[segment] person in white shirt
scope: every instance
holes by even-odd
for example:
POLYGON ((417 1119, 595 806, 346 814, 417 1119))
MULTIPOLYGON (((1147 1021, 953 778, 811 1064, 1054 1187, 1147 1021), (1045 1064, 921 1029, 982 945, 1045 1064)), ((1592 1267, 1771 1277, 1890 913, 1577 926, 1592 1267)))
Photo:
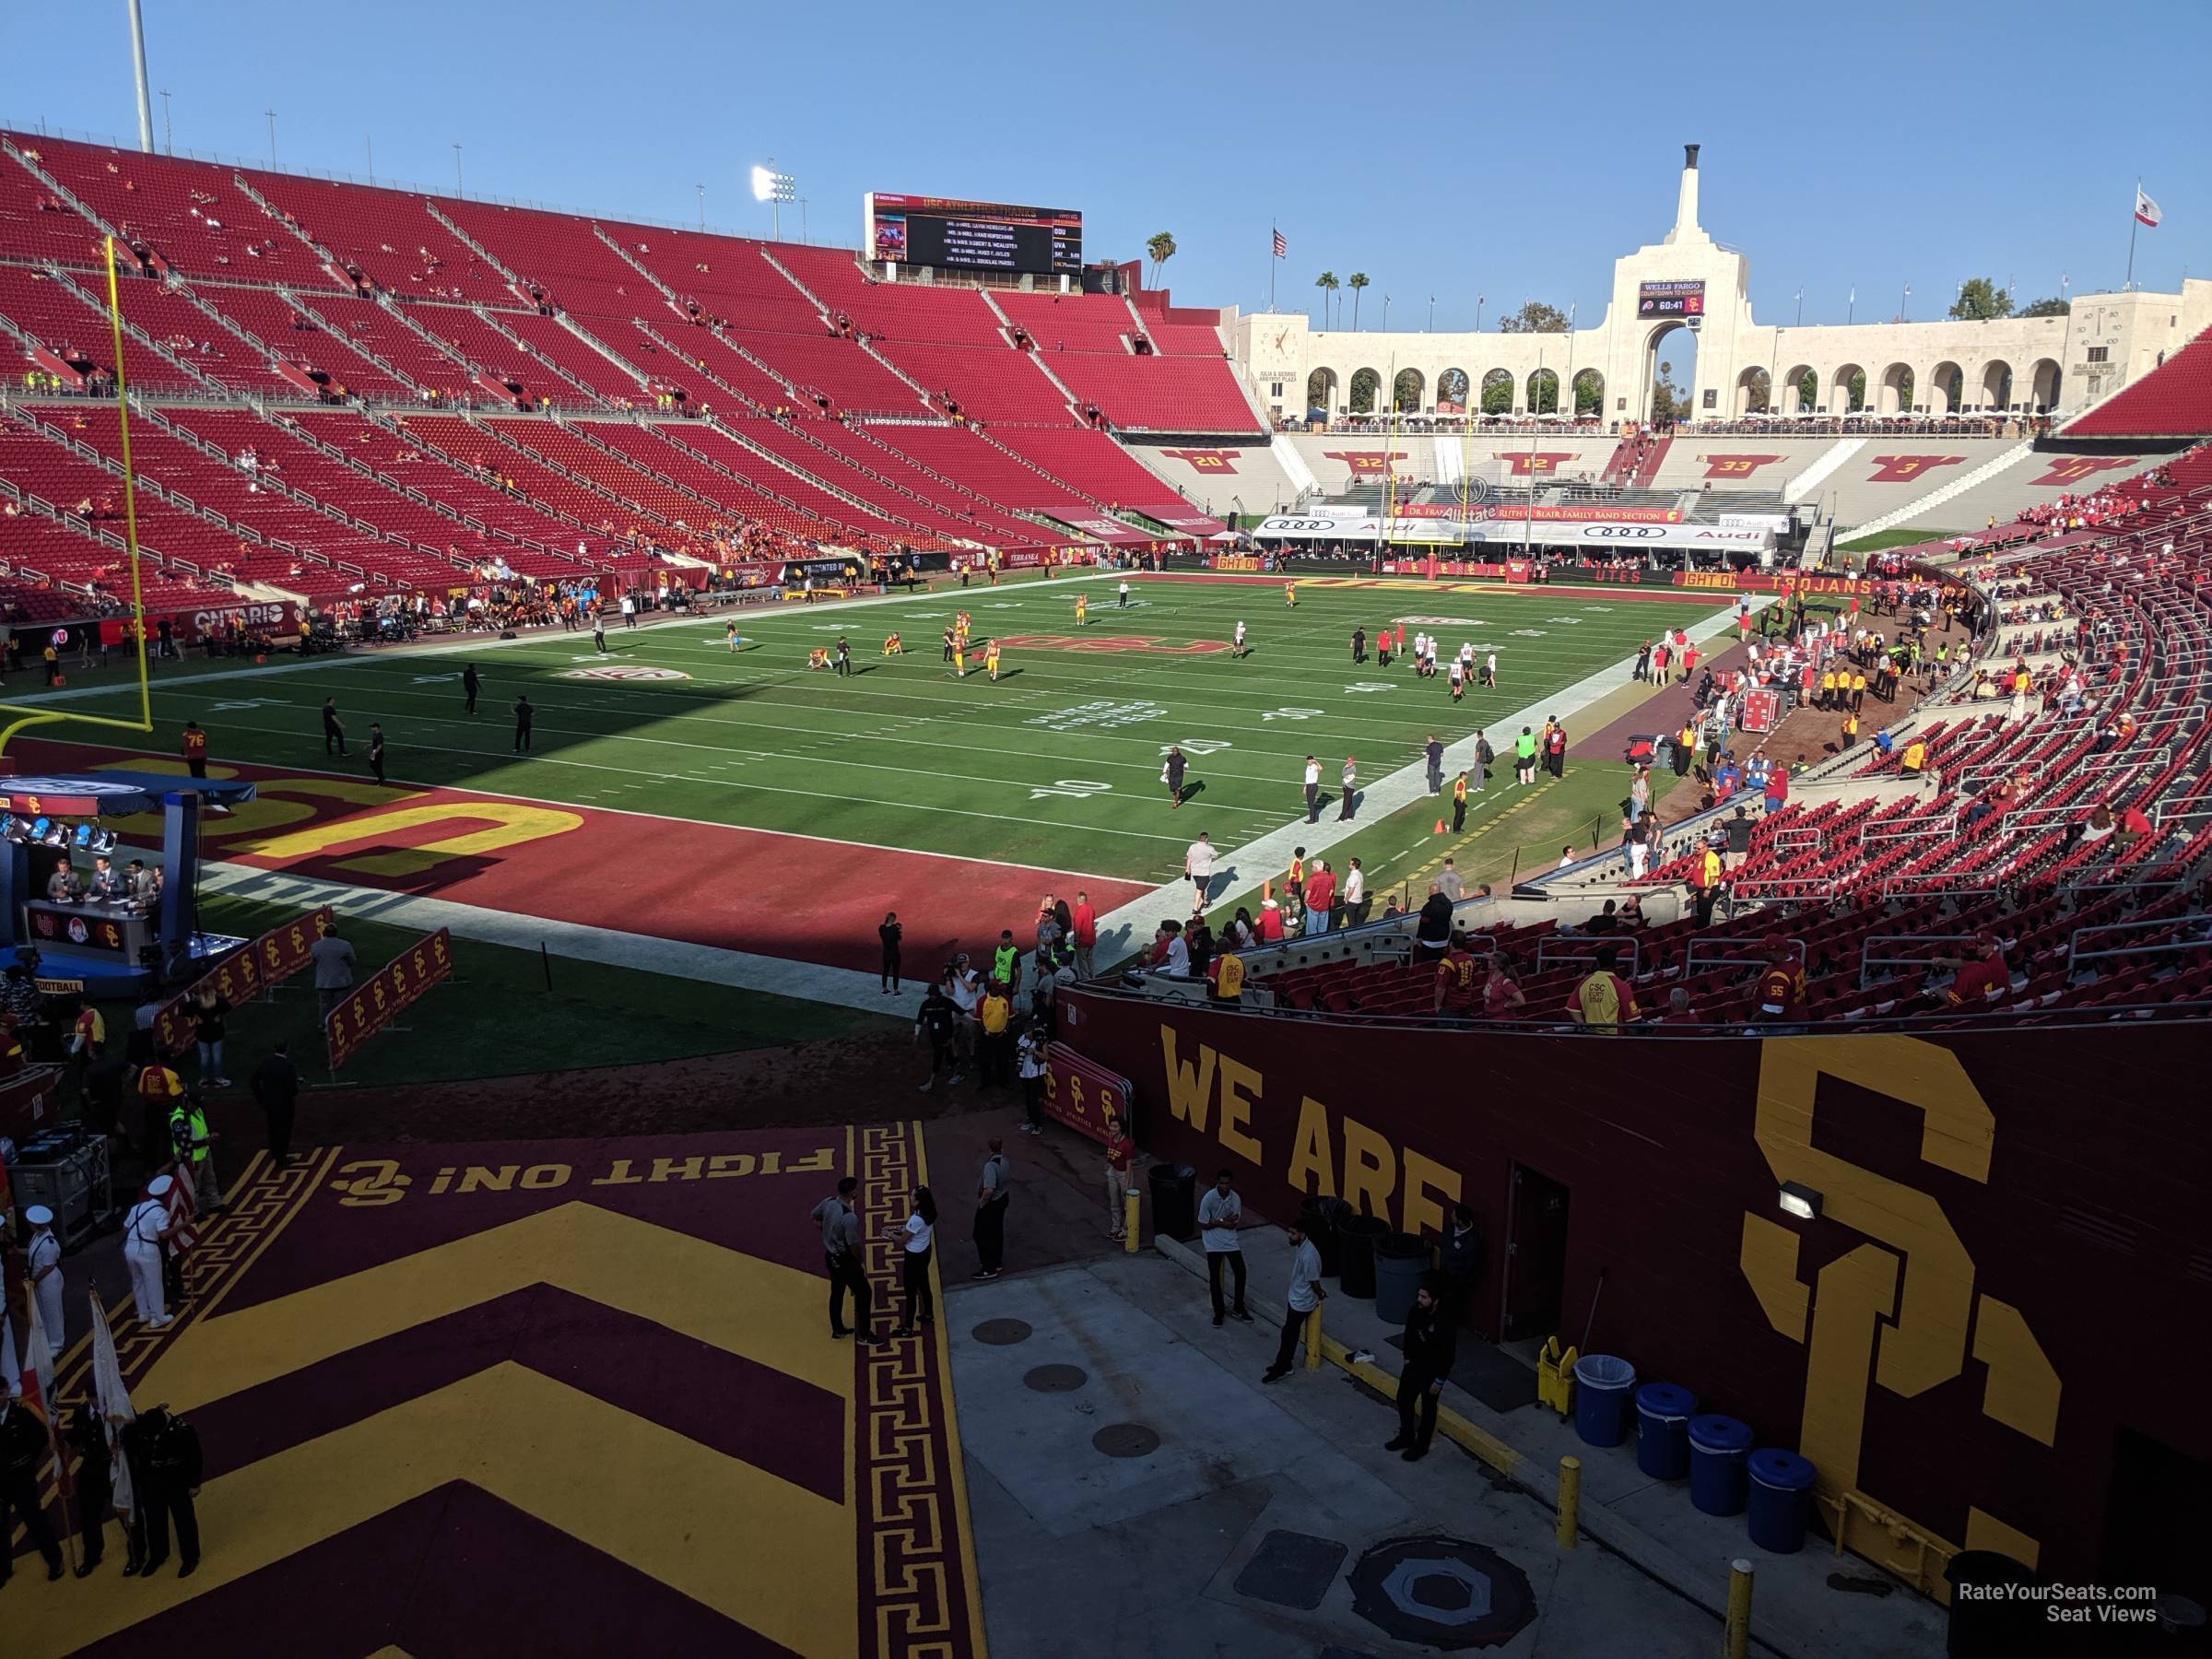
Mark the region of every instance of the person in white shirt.
POLYGON ((1186 850, 1184 873, 1193 885, 1194 907, 1203 910, 1209 894, 1210 881, 1215 869, 1216 852, 1206 832, 1202 832, 1186 850))
POLYGON ((962 1057, 975 1054, 980 1032, 977 1013, 982 995, 981 977, 970 967, 967 953, 956 954, 947 993, 960 1012, 956 1031, 955 1058, 956 1070, 962 1057))
POLYGON ((1571 867, 1577 861, 1577 857, 1571 845, 1563 846, 1558 868, 1562 870, 1571 867))
POLYGON ((1261 1380, 1271 1384, 1288 1375, 1292 1369, 1300 1341, 1306 1335, 1309 1318, 1326 1295, 1319 1284, 1323 1266, 1316 1248, 1295 1221, 1285 1229, 1291 1250, 1287 1314, 1275 1359, 1261 1380))
POLYGON ((1342 895, 1346 911, 1347 926, 1358 926, 1366 921, 1366 898, 1364 887, 1364 874, 1358 857, 1350 859, 1342 895))
POLYGON ((1118 608, 1126 608, 1129 603, 1130 584, 1124 580, 1119 583, 1118 594, 1118 608))
POLYGON ((1042 1105, 1046 1081, 1045 1050, 1046 1040, 1039 1025, 1033 1023, 1022 1032, 1017 1045, 1018 1073, 1024 1094, 1027 1121, 1019 1127, 1033 1135, 1043 1134, 1042 1105))
POLYGON ((1180 924, 1170 923, 1174 931, 1171 934, 1160 971, 1167 977, 1187 979, 1190 975, 1189 947, 1180 924))
POLYGON ((1487 654, 1483 670, 1482 683, 1487 688, 1494 688, 1497 682, 1497 657, 1494 651, 1487 654))
POLYGON ((53 1354, 58 1357, 65 1350, 65 1302, 60 1244, 53 1230, 53 1214, 46 1206, 31 1206, 23 1212, 28 1230, 26 1269, 31 1292, 38 1300, 41 1327, 53 1354))
POLYGON ((1235 654, 1241 655, 1245 653, 1246 629, 1245 623, 1240 619, 1235 626, 1233 639, 1235 654))
POLYGON ((887 1230, 887 1237, 902 1244, 901 1264, 905 1307, 900 1324, 889 1333, 893 1338, 915 1335, 917 1322, 922 1326, 934 1325, 934 1298, 930 1276, 937 1209, 928 1186, 915 1187, 908 1218, 903 1223, 887 1230))
POLYGON ((1247 1270, 1241 1248, 1241 1200, 1233 1189, 1231 1172, 1224 1168, 1218 1172, 1214 1187, 1201 1198, 1196 1213, 1207 1265, 1214 1326, 1221 1326, 1225 1316, 1222 1279, 1225 1265, 1233 1279, 1233 1306, 1226 1311, 1248 1324, 1252 1318, 1245 1306, 1247 1270))
POLYGON ((1316 756, 1309 755, 1305 760, 1303 774, 1303 785, 1307 808, 1307 822, 1311 824, 1318 822, 1321 770, 1316 756))
POLYGON ((162 1329, 171 1323, 165 1310, 162 1270, 162 1249, 171 1227, 166 1199, 173 1184, 173 1177, 161 1174, 148 1184, 146 1196, 127 1212, 123 1222, 124 1252, 137 1317, 147 1329, 162 1329))
POLYGON ((1349 821, 1353 818, 1356 792, 1356 764, 1354 756, 1347 755, 1341 770, 1341 803, 1339 821, 1349 821))

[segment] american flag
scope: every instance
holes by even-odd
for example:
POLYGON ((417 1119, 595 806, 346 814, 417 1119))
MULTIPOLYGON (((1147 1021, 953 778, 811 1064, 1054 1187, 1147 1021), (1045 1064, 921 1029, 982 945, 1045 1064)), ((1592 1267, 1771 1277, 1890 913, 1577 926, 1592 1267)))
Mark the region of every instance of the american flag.
POLYGON ((1278 229, 1272 231, 1272 246, 1273 257, 1283 258, 1287 256, 1287 240, 1278 229))

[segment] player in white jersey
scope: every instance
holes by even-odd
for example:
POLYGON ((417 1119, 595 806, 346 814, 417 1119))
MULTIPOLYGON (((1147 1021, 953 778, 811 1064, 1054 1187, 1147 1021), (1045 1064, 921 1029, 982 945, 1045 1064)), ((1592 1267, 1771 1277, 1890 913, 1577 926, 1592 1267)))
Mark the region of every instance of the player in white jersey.
POLYGON ((1471 677, 1473 674, 1475 653, 1471 642, 1463 641, 1459 653, 1459 662, 1464 671, 1471 677))
POLYGON ((1485 688, 1495 688, 1497 682, 1497 658, 1495 651, 1491 651, 1486 654, 1482 674, 1481 683, 1485 688))
POLYGON ((1449 677, 1452 698, 1454 702, 1460 701, 1464 695, 1465 670, 1462 661, 1455 657, 1449 663, 1449 677))
POLYGON ((1233 654, 1240 656, 1249 653, 1246 642, 1246 625, 1241 619, 1235 624, 1233 639, 1233 654))

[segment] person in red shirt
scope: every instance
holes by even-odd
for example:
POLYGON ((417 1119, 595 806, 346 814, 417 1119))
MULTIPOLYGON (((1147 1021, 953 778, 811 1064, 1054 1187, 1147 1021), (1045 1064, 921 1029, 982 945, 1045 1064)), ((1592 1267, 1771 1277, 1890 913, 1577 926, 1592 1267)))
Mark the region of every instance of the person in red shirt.
POLYGON ((1478 964, 1467 950, 1465 935, 1455 932, 1436 972, 1432 1014, 1442 1015, 1448 1007, 1455 1019, 1472 1019, 1483 988, 1478 964))
POLYGON ((2010 995, 2011 975, 2001 947, 1991 929, 1983 927, 1975 935, 1976 955, 1967 959, 1936 959, 1934 965, 1957 971, 1954 981, 1943 993, 1944 1001, 1951 1007, 1975 1007, 1994 1006, 2010 995))
POLYGON ((1263 944, 1279 943, 1284 935, 1284 927, 1278 901, 1271 898, 1263 900, 1257 924, 1259 938, 1263 944))
POLYGON ((1510 963, 1502 954, 1494 953, 1489 959, 1488 972, 1483 987, 1483 1011, 1486 1018, 1500 1019, 1526 1006, 1525 994, 1512 976, 1510 963))
POLYGON ((1076 970, 1081 979, 1094 978, 1093 957, 1097 935, 1097 921, 1095 910, 1085 892, 1079 890, 1071 915, 1072 944, 1076 959, 1076 970))
POLYGON ((1324 861, 1306 878, 1304 888, 1304 902, 1307 908, 1307 935, 1327 934, 1332 924, 1331 907, 1335 890, 1335 876, 1324 861))
POLYGON ((1768 947, 1769 964, 1760 977, 1758 1009, 1759 1021, 1768 1024, 1798 1024, 1806 1019, 1807 997, 1806 976, 1788 940, 1775 939, 1768 947))
POLYGON ((205 779, 206 775, 206 758, 207 741, 206 735, 194 720, 185 721, 181 741, 181 753, 187 765, 190 777, 205 779))
POLYGON ((1115 1241, 1124 1241, 1126 1211, 1125 1199, 1130 1188, 1131 1163, 1135 1147, 1120 1115, 1109 1115, 1106 1126, 1106 1183, 1111 1228, 1109 1236, 1115 1241))

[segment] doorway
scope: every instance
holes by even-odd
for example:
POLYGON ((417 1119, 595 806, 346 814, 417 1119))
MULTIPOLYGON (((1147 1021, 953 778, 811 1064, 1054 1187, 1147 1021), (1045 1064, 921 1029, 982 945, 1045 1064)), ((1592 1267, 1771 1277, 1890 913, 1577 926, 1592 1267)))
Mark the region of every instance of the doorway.
POLYGON ((1663 429, 1673 424, 1686 424, 1696 417, 1698 332, 1682 323, 1668 323, 1654 330, 1647 343, 1644 366, 1645 418, 1651 424, 1663 429))
POLYGON ((1515 1162, 1511 1171, 1503 1267, 1500 1327, 1503 1341, 1547 1337, 1559 1329, 1568 1235, 1570 1188, 1532 1169, 1515 1162))

